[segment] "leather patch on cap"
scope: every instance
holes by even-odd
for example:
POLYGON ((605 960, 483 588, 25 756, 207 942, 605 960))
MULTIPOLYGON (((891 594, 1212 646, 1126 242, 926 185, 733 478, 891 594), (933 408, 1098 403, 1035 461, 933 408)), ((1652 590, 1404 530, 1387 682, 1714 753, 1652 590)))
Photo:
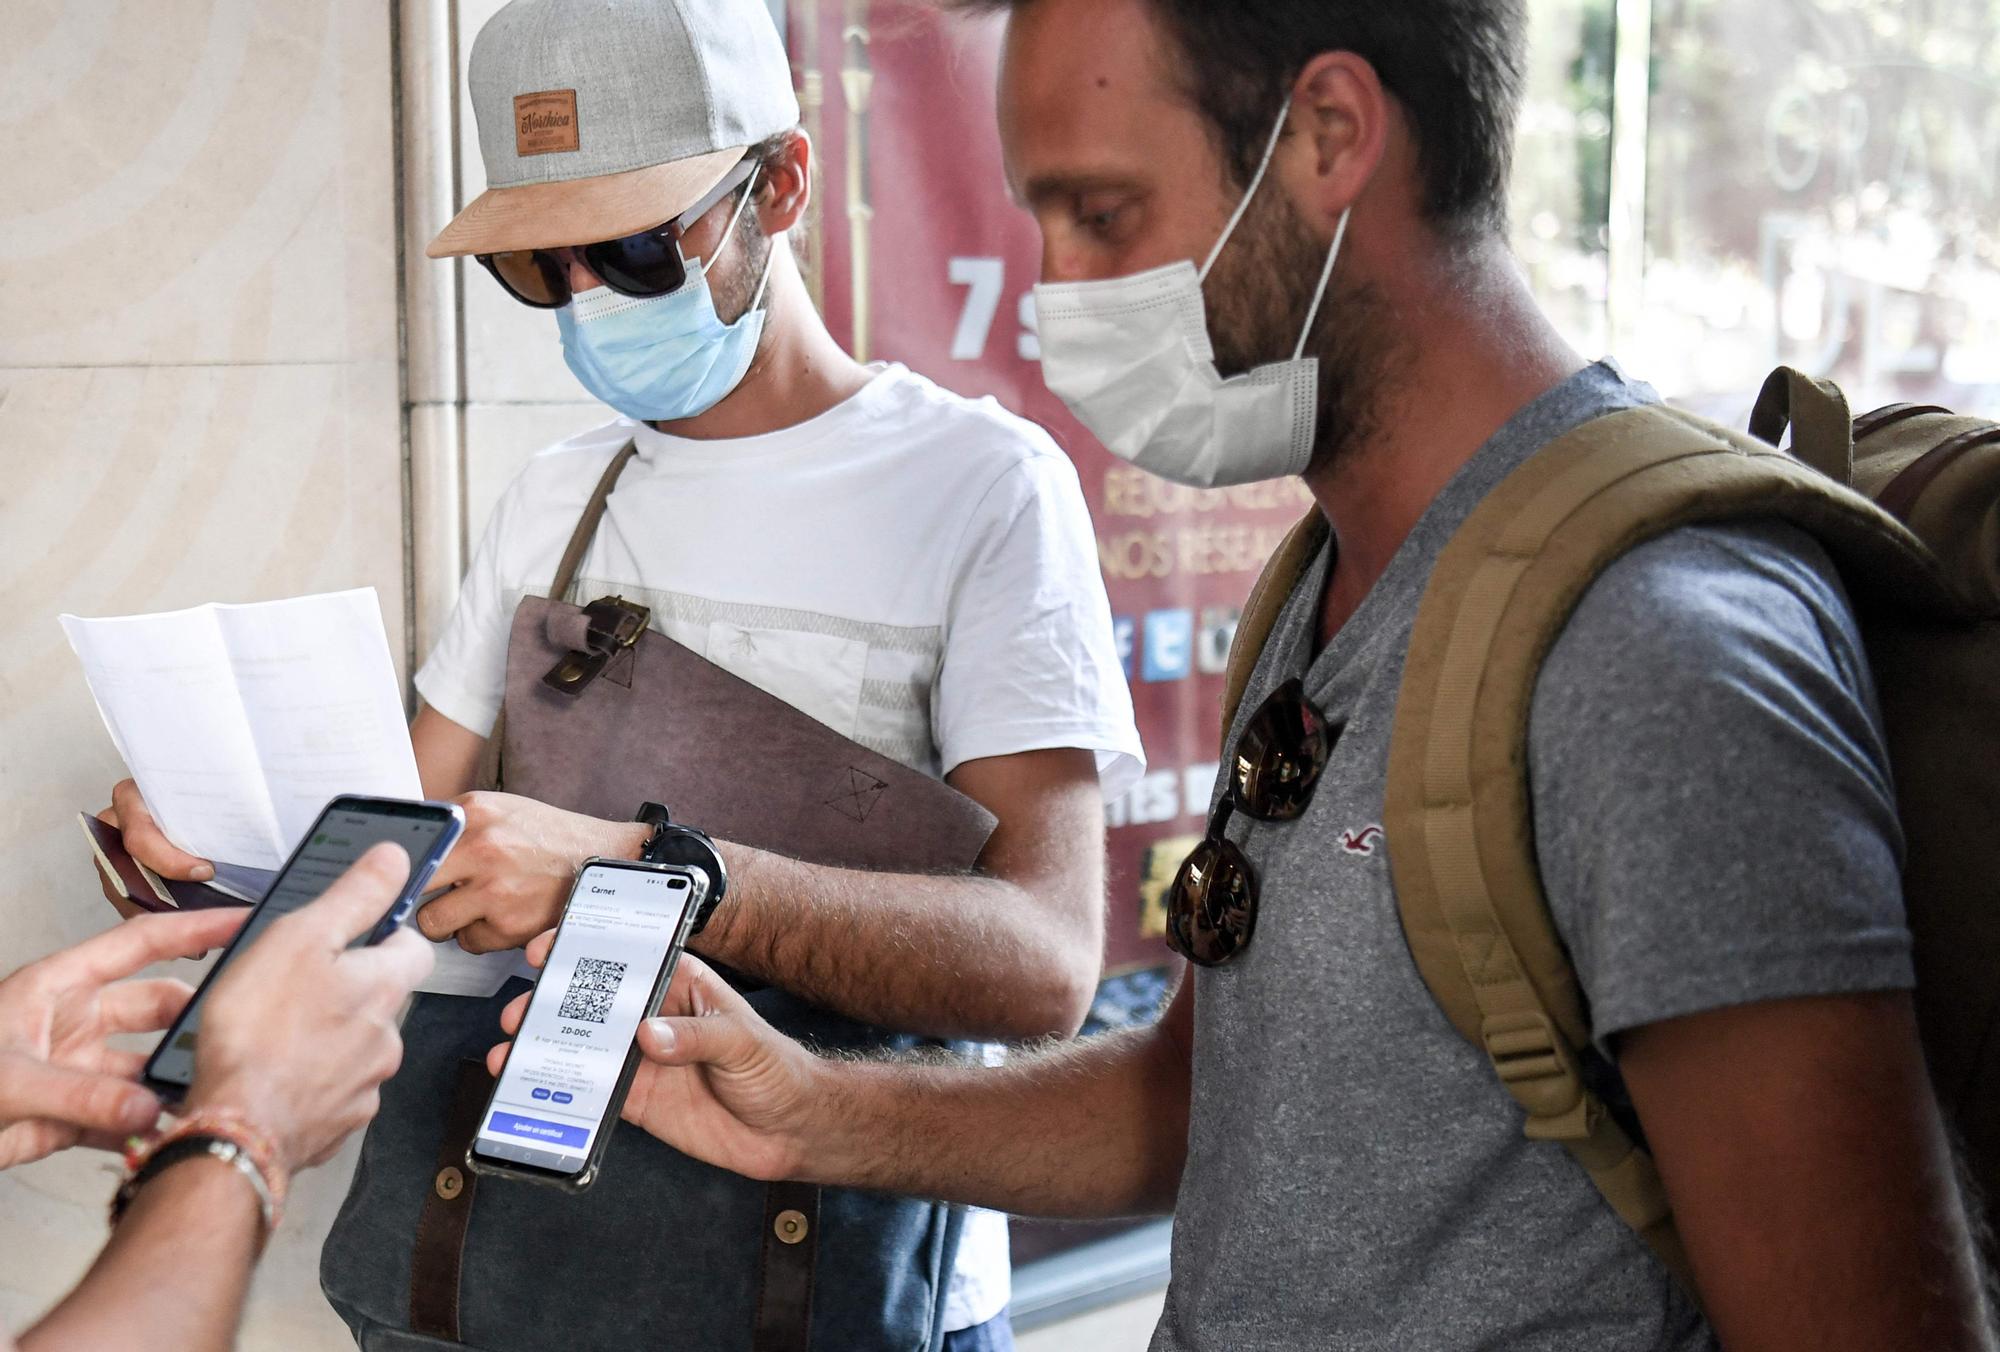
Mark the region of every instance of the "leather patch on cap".
POLYGON ((517 155, 524 157, 542 154, 577 151, 580 146, 575 91, 571 89, 523 94, 514 99, 517 155))

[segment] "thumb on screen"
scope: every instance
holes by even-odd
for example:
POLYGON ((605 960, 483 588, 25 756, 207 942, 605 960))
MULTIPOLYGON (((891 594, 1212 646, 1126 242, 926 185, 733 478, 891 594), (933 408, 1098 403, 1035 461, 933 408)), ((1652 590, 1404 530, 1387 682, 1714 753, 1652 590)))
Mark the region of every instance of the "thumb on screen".
POLYGON ((297 914, 312 917, 314 926, 331 940, 331 946, 342 947, 369 931, 387 913, 410 872, 410 858, 400 845, 385 841, 369 849, 323 895, 297 914))
POLYGON ((435 961, 435 948, 417 932, 407 927, 398 927, 387 939, 371 948, 344 951, 339 959, 386 1008, 395 1008, 432 972, 435 961))
POLYGON ((553 945, 556 931, 551 929, 539 935, 526 946, 525 953, 528 963, 535 968, 545 968, 553 945))

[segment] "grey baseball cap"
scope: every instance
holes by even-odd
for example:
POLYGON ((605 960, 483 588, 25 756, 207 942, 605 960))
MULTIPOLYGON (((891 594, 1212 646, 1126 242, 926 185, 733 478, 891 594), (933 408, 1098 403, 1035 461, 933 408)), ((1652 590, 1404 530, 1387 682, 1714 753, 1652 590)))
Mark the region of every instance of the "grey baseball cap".
POLYGON ((469 82, 489 188, 453 219, 426 250, 432 258, 582 244, 628 235, 676 217, 698 202, 757 142, 798 125, 799 115, 788 60, 764 0, 512 0, 481 29, 471 54, 469 82))

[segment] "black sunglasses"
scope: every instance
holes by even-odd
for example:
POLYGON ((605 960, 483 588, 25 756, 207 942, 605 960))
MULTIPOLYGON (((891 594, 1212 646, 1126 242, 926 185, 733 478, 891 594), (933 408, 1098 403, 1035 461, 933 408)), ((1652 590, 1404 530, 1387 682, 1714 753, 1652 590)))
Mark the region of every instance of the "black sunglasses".
POLYGON ((1343 728, 1329 727, 1320 711, 1304 696, 1302 680, 1292 679, 1274 691, 1245 724, 1230 765, 1230 782, 1210 819, 1205 837, 1183 863, 1167 895, 1167 939, 1174 951, 1200 966, 1215 967, 1231 961, 1253 938, 1260 899, 1256 872, 1244 853, 1223 834, 1234 811, 1269 822, 1293 822, 1304 814, 1343 728))
MULTIPOLYGON (((694 206, 664 224, 621 238, 584 245, 576 250, 592 273, 614 292, 630 297, 648 299, 670 294, 686 283, 689 270, 680 246, 685 232, 706 213, 754 177, 758 164, 746 157, 694 206)), ((569 249, 533 249, 474 255, 512 297, 533 308, 560 309, 573 298, 564 256, 569 249)))

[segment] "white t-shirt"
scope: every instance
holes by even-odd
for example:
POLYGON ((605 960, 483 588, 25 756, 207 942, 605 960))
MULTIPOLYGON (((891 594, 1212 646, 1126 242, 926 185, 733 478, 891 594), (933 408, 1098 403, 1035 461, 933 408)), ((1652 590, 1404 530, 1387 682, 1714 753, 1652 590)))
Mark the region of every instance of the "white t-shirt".
MULTIPOLYGON (((640 450, 613 494, 570 599, 616 593, 648 606, 659 631, 852 738, 905 764, 940 777, 966 762, 1044 748, 1092 750, 1107 801, 1123 795, 1144 771, 1143 755, 1098 564, 1094 534, 1075 469, 1045 432, 987 400, 967 401, 898 366, 886 366, 857 395, 809 422, 763 436, 714 442, 679 439, 622 419, 559 444, 530 461, 496 506, 443 635, 415 679, 424 701, 455 722, 484 736, 501 708, 511 617, 521 598, 547 595, 561 554, 608 460, 630 439, 640 450)), ((968 1219, 947 1305, 946 1328, 970 1327, 995 1317, 1011 1299, 1005 1218, 976 1212, 968 1219)))

